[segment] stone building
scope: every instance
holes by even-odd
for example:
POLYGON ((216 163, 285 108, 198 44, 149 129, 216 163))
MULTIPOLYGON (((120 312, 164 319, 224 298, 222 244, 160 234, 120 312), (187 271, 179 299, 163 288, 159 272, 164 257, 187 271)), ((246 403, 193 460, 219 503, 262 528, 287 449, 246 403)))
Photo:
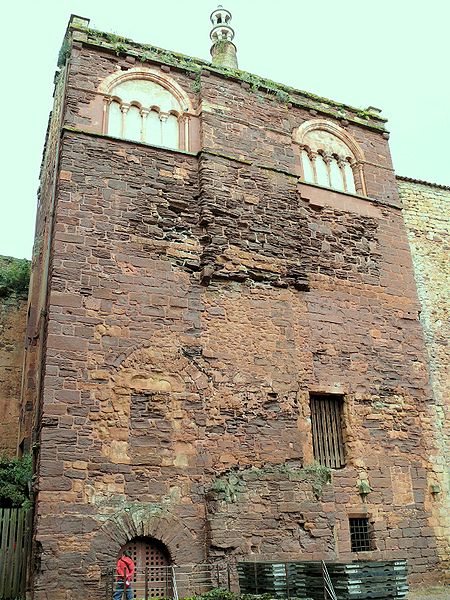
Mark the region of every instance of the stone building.
POLYGON ((399 194, 403 204, 403 214, 412 256, 418 295, 421 306, 421 322, 423 327, 428 354, 428 362, 434 399, 432 422, 434 429, 433 435, 435 448, 434 453, 430 455, 431 465, 434 472, 434 488, 443 496, 441 505, 432 517, 432 522, 441 548, 447 549, 442 556, 448 556, 450 523, 449 467, 450 463, 449 442, 450 376, 450 352, 448 342, 450 338, 450 301, 448 292, 450 288, 450 265, 449 260, 450 250, 449 223, 450 187, 438 185, 399 176, 398 181, 399 194))
MULTIPOLYGON (((42 167, 28 320, 20 439, 24 448, 33 447, 36 461, 33 588, 36 599, 97 598, 121 548, 130 543, 137 554, 180 565, 222 560, 343 560, 408 558, 412 581, 436 580, 448 565, 448 523, 441 518, 445 510, 444 434, 435 421, 444 412, 444 380, 434 379, 435 394, 429 384, 429 370, 409 243, 383 117, 373 108, 362 111, 239 71, 228 11, 213 12, 212 64, 90 29, 88 20, 72 17, 63 43, 42 167)), ((418 192, 426 209, 427 196, 418 183, 399 181, 422 270, 433 258, 414 198, 418 192)), ((430 317, 424 330, 432 352, 431 372, 439 371, 447 347, 440 340, 430 297, 425 279, 418 284, 430 317)))

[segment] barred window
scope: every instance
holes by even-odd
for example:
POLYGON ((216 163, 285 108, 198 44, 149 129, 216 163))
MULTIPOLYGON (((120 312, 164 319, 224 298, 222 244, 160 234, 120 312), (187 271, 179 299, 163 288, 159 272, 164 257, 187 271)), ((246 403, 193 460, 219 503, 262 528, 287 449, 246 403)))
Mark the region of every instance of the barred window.
POLYGON ((314 459, 321 464, 330 468, 338 469, 345 466, 345 451, 343 429, 343 397, 334 395, 310 395, 310 401, 313 447, 314 459))
POLYGON ((373 531, 370 525, 368 518, 349 518, 349 524, 351 543, 351 551, 354 552, 370 551, 375 548, 374 543, 373 531))

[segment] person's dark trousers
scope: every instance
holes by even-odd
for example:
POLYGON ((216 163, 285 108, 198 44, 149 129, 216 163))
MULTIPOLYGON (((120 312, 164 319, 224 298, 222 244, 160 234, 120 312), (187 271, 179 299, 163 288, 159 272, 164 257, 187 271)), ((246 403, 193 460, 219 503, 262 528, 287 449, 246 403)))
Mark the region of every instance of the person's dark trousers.
MULTIPOLYGON (((119 579, 116 585, 116 589, 113 596, 113 600, 122 600, 123 595, 124 591, 124 580, 119 579)), ((130 586, 126 588, 126 600, 133 600, 133 592, 131 586, 130 586)))

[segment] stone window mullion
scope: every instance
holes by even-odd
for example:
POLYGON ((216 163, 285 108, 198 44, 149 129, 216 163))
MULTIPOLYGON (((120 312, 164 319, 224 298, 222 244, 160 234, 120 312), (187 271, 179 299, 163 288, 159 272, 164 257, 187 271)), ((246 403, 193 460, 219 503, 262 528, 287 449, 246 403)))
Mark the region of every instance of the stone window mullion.
POLYGON ((340 157, 337 159, 337 163, 340 171, 343 183, 343 188, 345 192, 348 192, 348 188, 346 175, 344 166, 346 161, 340 157))
POLYGON ((328 185, 331 189, 332 186, 331 169, 331 164, 332 158, 329 154, 323 153, 322 157, 326 166, 328 181, 328 185))
POLYGON ((113 101, 112 97, 104 97, 103 114, 102 134, 106 134, 108 132, 109 116, 110 111, 110 107, 113 101))
POLYGON ((144 142, 146 141, 146 133, 147 121, 147 117, 150 111, 149 109, 142 108, 141 111, 142 126, 141 131, 141 141, 144 142))
POLYGON ((121 133, 121 137, 124 138, 126 137, 126 116, 130 108, 130 104, 125 103, 121 104, 120 109, 122 114, 121 133))
POLYGON ((159 116, 160 122, 160 145, 164 145, 164 134, 165 122, 166 124, 168 118, 168 114, 160 112, 159 116))
POLYGON ((317 153, 318 152, 310 151, 308 153, 311 162, 312 172, 313 170, 314 183, 318 183, 317 167, 316 163, 317 153))

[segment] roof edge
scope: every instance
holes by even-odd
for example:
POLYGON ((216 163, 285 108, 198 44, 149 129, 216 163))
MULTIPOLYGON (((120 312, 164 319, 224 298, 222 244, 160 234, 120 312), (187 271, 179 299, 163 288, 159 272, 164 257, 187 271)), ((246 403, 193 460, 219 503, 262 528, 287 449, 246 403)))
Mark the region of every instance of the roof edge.
POLYGON ((402 181, 419 184, 440 189, 450 190, 450 185, 447 185, 430 182, 423 180, 413 178, 404 176, 396 175, 396 179, 402 181))
POLYGON ((79 25, 76 21, 69 24, 71 32, 79 32, 74 36, 79 41, 121 54, 128 54, 142 61, 155 61, 198 73, 205 70, 220 76, 237 81, 255 92, 259 89, 266 90, 282 103, 302 106, 311 110, 331 115, 343 121, 347 120, 382 133, 388 135, 385 125, 387 119, 374 112, 355 107, 288 86, 240 69, 233 69, 217 66, 205 60, 160 48, 150 44, 139 43, 125 37, 79 25))

